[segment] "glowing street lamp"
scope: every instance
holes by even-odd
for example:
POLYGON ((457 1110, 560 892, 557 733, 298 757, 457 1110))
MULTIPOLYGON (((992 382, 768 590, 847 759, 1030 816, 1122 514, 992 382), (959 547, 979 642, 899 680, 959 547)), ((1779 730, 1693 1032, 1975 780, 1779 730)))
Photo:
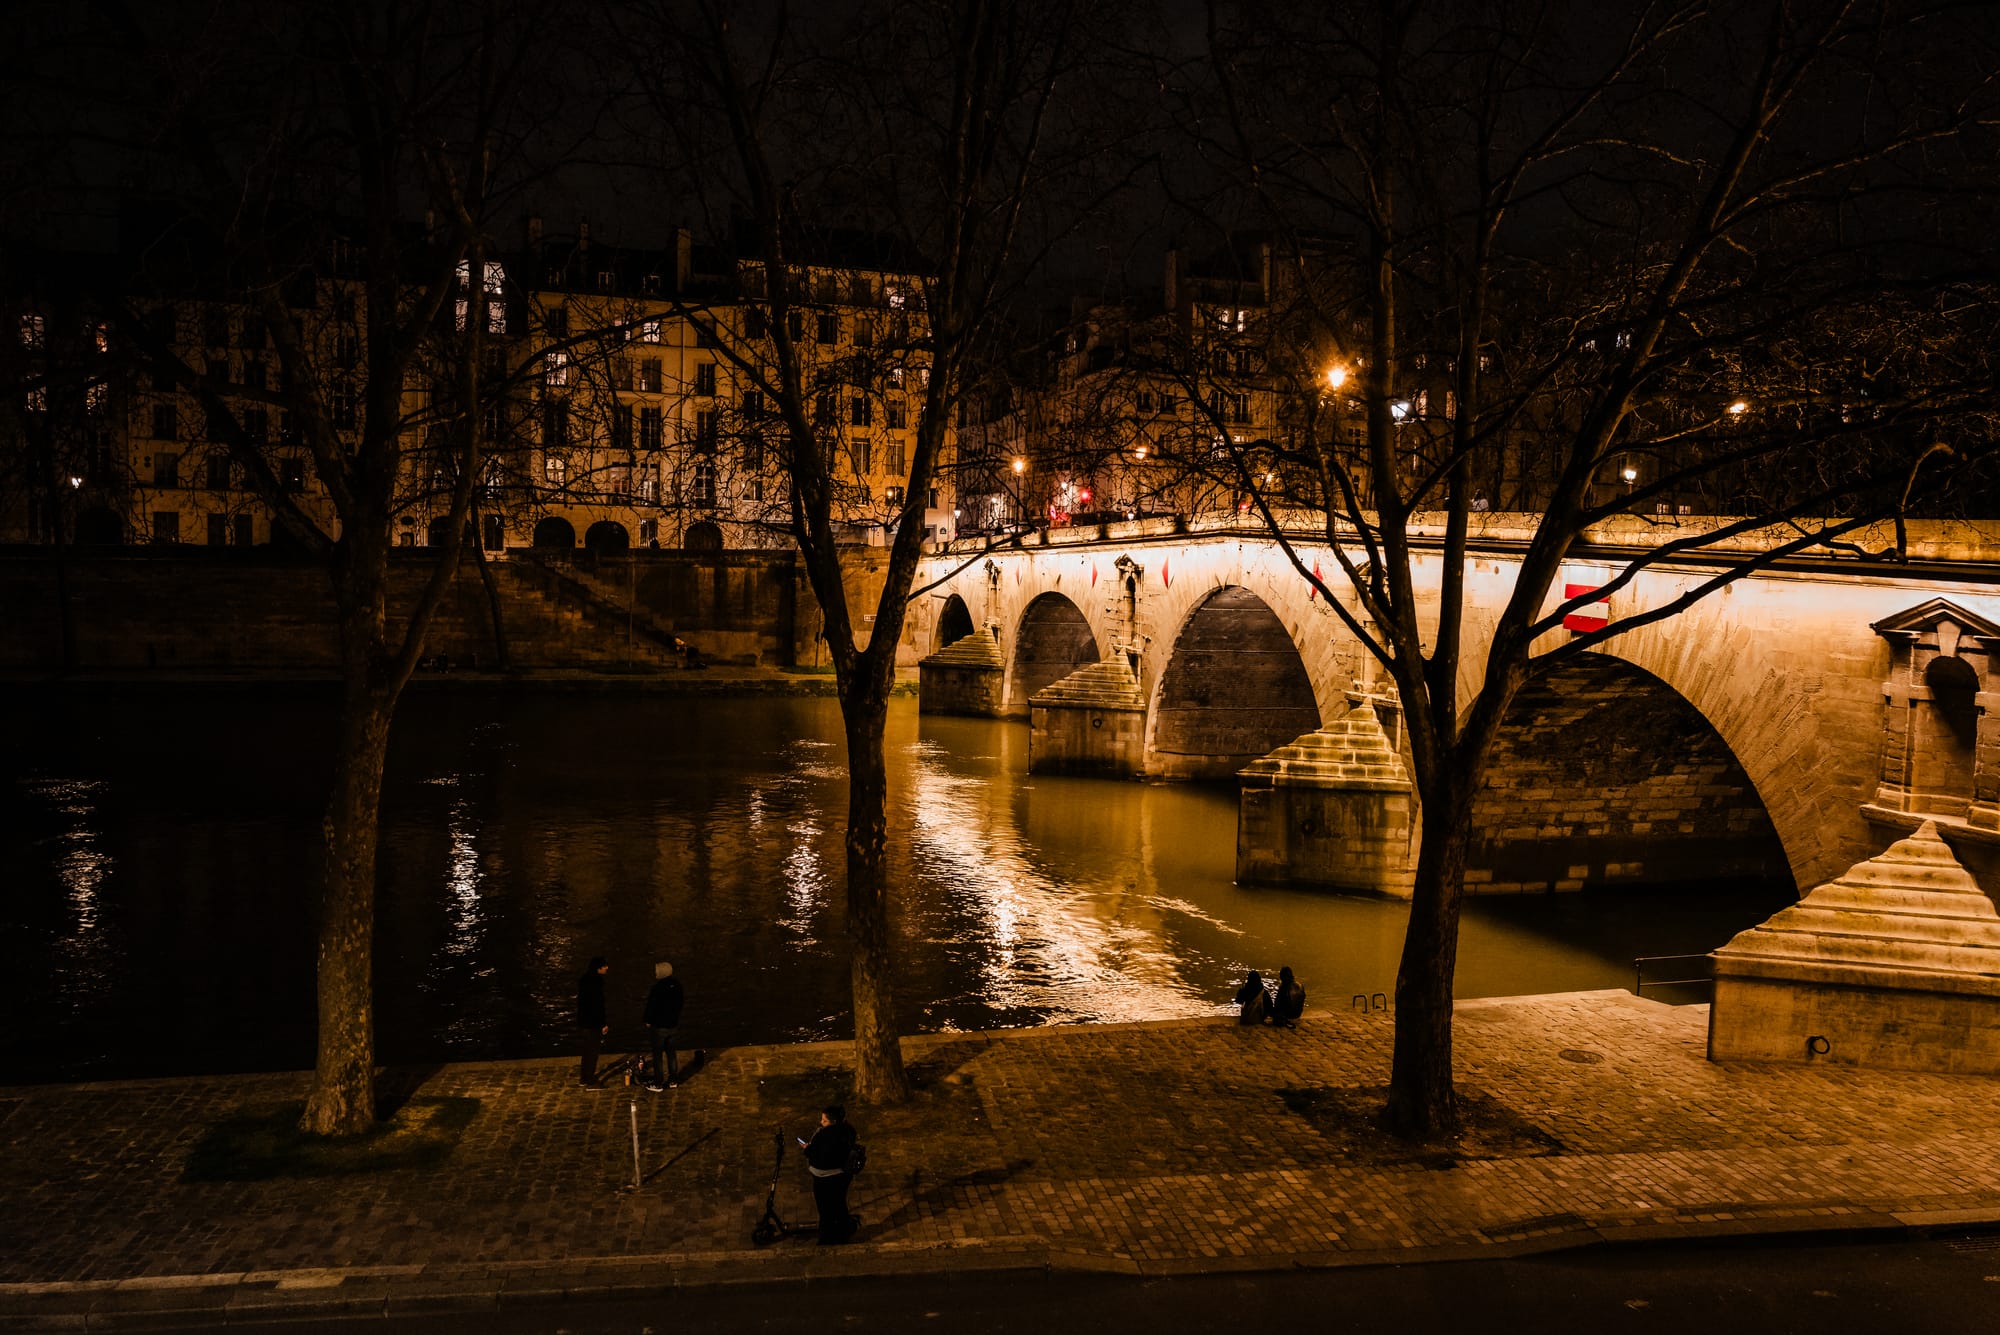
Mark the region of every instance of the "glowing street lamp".
POLYGON ((1026 459, 1017 456, 1012 461, 1012 469, 1014 473, 1018 475, 1024 473, 1026 466, 1026 459))
POLYGON ((1739 416, 1747 412, 1749 406, 1747 402, 1743 400, 1738 400, 1728 405, 1727 412, 1732 415, 1739 416))
POLYGON ((1148 452, 1148 447, 1142 444, 1136 447, 1135 452, 1135 457, 1141 460, 1146 459, 1148 452))
POLYGON ((1629 484, 1636 481, 1638 473, 1635 467, 1628 465, 1621 472, 1622 479, 1629 484))
POLYGON ((1348 374, 1347 367, 1336 365, 1326 371, 1327 385, 1333 389, 1339 389, 1346 381, 1348 374))

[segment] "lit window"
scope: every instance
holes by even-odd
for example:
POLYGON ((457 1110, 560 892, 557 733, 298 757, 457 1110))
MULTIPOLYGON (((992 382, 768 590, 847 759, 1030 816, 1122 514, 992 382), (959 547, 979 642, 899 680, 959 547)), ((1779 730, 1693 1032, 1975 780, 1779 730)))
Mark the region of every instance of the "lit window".
POLYGON ((561 351, 552 351, 546 355, 545 370, 545 384, 553 388, 568 385, 568 361, 567 354, 561 351))
POLYGON ((567 469, 567 460, 558 454, 545 457, 544 468, 545 481, 551 487, 559 489, 566 485, 567 469))
POLYGON ((41 314, 30 313, 20 316, 20 340, 23 348, 33 350, 41 349, 45 342, 45 319, 41 314))

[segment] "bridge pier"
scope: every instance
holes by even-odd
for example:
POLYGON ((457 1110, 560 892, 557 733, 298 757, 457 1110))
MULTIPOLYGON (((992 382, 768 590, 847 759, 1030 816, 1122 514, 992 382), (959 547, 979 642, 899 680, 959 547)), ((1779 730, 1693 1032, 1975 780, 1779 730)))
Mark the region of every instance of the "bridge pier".
POLYGON ((1305 734, 1241 770, 1236 880, 1241 883, 1309 886, 1408 897, 1415 877, 1410 847, 1414 801, 1412 783, 1373 706, 1364 703, 1323 728, 1305 734))
POLYGON ((1076 671, 1036 693, 1030 700, 1031 723, 1030 772, 1135 777, 1144 772, 1147 701, 1140 683, 1125 653, 1116 654, 1076 671))
POLYGON ((919 661, 919 713, 997 718, 1006 716, 1005 662, 997 641, 997 627, 989 627, 965 636, 919 661))

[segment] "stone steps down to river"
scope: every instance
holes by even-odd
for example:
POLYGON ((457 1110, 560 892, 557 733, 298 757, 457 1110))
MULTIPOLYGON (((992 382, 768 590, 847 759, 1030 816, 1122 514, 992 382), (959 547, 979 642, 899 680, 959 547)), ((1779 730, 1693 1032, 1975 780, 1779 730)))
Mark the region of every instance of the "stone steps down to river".
POLYGON ((2000 914, 1939 836, 1935 822, 1928 821, 1914 834, 1807 894, 1801 901, 1739 935, 1715 953, 1718 971, 1772 977, 1809 976, 1872 986, 1910 986, 2000 994, 2000 914))
POLYGON ((1323 727, 1305 734, 1239 771, 1239 777, 1248 785, 1407 792, 1412 787, 1406 770, 1371 705, 1363 704, 1323 727))
POLYGON ((1115 654, 1087 666, 1052 684, 1034 695, 1030 702, 1034 709, 1064 709, 1144 712, 1148 703, 1143 689, 1124 653, 1115 654))
POLYGON ((1005 661, 998 644, 991 634, 984 631, 978 631, 964 636, 920 660, 919 667, 1004 670, 1005 661))
POLYGON ((1848 1064, 1962 1072, 2000 1072, 2000 914, 1939 836, 1935 822, 1926 821, 1917 832, 1729 941, 1713 955, 1716 990, 1711 1012, 1710 1053, 1717 1060, 1829 1061, 1848 1064))

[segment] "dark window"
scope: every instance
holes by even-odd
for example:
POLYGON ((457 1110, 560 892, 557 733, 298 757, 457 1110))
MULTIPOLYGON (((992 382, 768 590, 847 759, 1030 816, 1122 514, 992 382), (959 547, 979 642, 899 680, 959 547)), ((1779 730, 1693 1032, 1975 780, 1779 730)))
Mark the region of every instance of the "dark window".
POLYGON ((152 542, 162 545, 178 543, 180 539, 179 511, 153 512, 153 529, 152 542))
POLYGON ((206 485, 211 490, 228 490, 231 485, 231 460, 226 456, 212 456, 206 460, 206 485))
POLYGON ((871 443, 866 437, 856 437, 850 443, 850 457, 853 469, 857 476, 863 476, 870 472, 872 458, 871 443))
POLYGON ((242 547, 254 545, 254 517, 248 514, 235 515, 233 524, 235 545, 242 547))
POLYGON ((611 412, 610 427, 611 446, 615 449, 630 450, 633 440, 633 407, 627 404, 613 405, 611 412))
POLYGON ((891 401, 886 406, 886 425, 892 429, 904 429, 907 425, 907 409, 905 404, 899 401, 891 401))
POLYGON ((639 445, 641 449, 657 450, 663 447, 663 413, 659 407, 643 407, 639 413, 639 445))
POLYGON ((897 440, 888 443, 885 449, 885 468, 891 473, 900 475, 906 471, 906 451, 904 442, 897 440))
POLYGON ((165 488, 174 488, 180 485, 178 465, 179 454, 169 451, 157 451, 153 456, 153 482, 156 487, 165 488))
POLYGON ((710 450, 714 449, 718 441, 720 412, 713 410, 699 410, 696 415, 696 443, 701 448, 710 450))
POLYGON ((566 306, 558 305, 548 308, 546 313, 548 334, 557 338, 566 338, 569 333, 569 318, 566 306))
POLYGON ((872 401, 865 396, 856 396, 850 402, 850 425, 860 427, 872 426, 872 401))
POLYGON ((543 404, 543 442, 545 446, 562 447, 568 445, 570 438, 569 406, 565 401, 549 400, 543 404))
POLYGON ((695 370, 694 393, 703 396, 713 396, 716 392, 716 365, 712 362, 697 363, 695 370))
POLYGON ((640 360, 638 368, 638 387, 641 391, 657 393, 661 390, 662 378, 661 361, 657 358, 647 358, 640 360))
POLYGON ((803 314, 797 310, 787 311, 786 324, 789 336, 794 340, 803 338, 804 326, 803 314))
POLYGON ((281 486, 285 491, 295 493, 303 490, 305 477, 304 461, 297 457, 288 457, 279 460, 279 478, 281 486))
POLYGON ((330 411, 332 425, 338 430, 353 430, 357 424, 357 393, 353 380, 342 376, 333 384, 330 411))
POLYGON ((829 313, 819 314, 816 323, 816 340, 823 344, 838 344, 840 333, 840 320, 837 315, 829 313))
POLYGON ((765 412, 764 398, 760 390, 748 390, 743 393, 742 410, 744 416, 753 418, 762 416, 765 412))
POLYGON ((246 435, 253 443, 261 445, 269 441, 268 411, 261 407, 251 407, 243 409, 240 419, 246 435))
POLYGON ((173 402, 154 404, 152 410, 152 437, 161 440, 177 440, 177 407, 173 402))
POLYGON ((767 336, 768 326, 766 312, 760 307, 753 306, 746 309, 745 316, 745 328, 746 336, 751 339, 761 339, 767 336))
POLYGON ((221 514, 209 514, 207 518, 207 543, 211 546, 222 546, 227 544, 227 533, 228 517, 221 514))

